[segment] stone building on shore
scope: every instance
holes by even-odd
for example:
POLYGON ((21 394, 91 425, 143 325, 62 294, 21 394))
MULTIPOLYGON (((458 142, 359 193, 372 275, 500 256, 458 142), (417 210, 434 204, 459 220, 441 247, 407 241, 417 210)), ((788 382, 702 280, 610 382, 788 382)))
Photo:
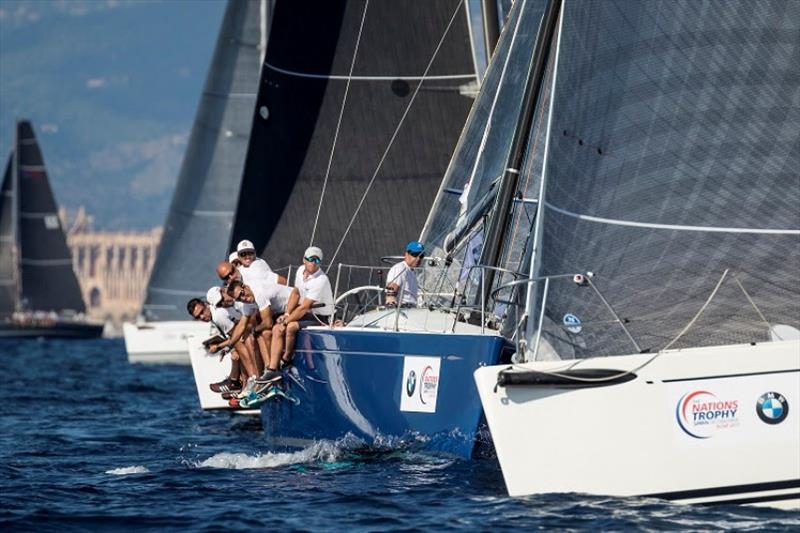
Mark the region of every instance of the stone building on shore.
POLYGON ((92 220, 82 207, 72 216, 62 209, 60 213, 63 225, 67 232, 67 242, 72 254, 73 268, 79 281, 89 316, 107 321, 106 333, 121 335, 122 322, 135 320, 141 308, 150 274, 155 258, 162 231, 161 227, 146 231, 93 231, 92 220))

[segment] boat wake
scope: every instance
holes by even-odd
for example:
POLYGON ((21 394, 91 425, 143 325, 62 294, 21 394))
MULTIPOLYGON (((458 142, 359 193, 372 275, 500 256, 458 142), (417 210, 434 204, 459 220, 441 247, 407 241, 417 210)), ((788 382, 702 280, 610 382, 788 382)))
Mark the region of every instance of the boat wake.
POLYGON ((316 463, 335 463, 342 454, 343 450, 334 443, 327 441, 320 441, 304 449, 293 452, 269 452, 252 455, 244 453, 232 453, 226 452, 218 453, 206 459, 192 464, 198 468, 234 469, 238 470, 253 469, 269 469, 301 464, 316 463))
POLYGON ((302 449, 294 451, 270 451, 254 454, 223 452, 215 454, 203 460, 189 461, 188 465, 197 468, 233 469, 237 470, 256 469, 272 469, 290 466, 309 465, 318 465, 326 469, 339 467, 357 463, 381 462, 398 460, 424 464, 429 468, 445 468, 454 462, 453 457, 439 454, 431 454, 424 449, 429 439, 377 437, 370 443, 349 435, 335 441, 320 440, 302 449))

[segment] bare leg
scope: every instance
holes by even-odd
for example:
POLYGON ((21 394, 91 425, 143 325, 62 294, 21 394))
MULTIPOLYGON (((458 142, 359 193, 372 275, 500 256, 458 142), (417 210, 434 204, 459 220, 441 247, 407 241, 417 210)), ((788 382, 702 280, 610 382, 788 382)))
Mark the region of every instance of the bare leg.
POLYGON ((233 380, 240 380, 240 364, 238 360, 232 358, 231 363, 231 368, 229 378, 233 380))
POLYGON ((269 368, 270 358, 271 330, 267 330, 261 332, 256 338, 260 355, 259 367, 263 372, 263 368, 269 368))
POLYGON ((236 345, 236 349, 240 356, 241 366, 247 375, 245 379, 251 376, 258 376, 257 369, 255 362, 255 357, 252 351, 242 339, 236 345))
POLYGON ((269 369, 274 370, 278 370, 280 361, 284 348, 284 336, 286 333, 286 326, 280 324, 273 326, 272 335, 269 369))
POLYGON ((296 335, 300 328, 298 322, 290 322, 286 328, 286 336, 285 349, 282 357, 283 361, 287 363, 291 362, 295 347, 296 335))

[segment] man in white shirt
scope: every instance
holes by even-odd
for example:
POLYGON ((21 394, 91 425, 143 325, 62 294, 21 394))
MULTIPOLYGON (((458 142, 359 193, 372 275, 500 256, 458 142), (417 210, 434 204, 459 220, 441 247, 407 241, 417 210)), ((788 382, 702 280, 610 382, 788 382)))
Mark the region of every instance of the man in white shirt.
POLYGON ((266 261, 256 256, 256 252, 252 242, 248 240, 241 240, 237 246, 237 257, 240 264, 236 267, 241 274, 242 281, 246 284, 251 285, 260 281, 272 283, 279 283, 285 285, 288 283, 284 277, 274 273, 266 261))
POLYGON ((292 360, 297 332, 304 327, 312 325, 325 325, 334 312, 333 292, 328 278, 321 268, 323 253, 320 248, 313 246, 306 249, 304 254, 303 265, 297 272, 295 279, 295 287, 297 291, 290 294, 285 313, 276 319, 276 324, 273 328, 270 364, 263 377, 263 382, 281 379, 278 371, 280 363, 289 364, 292 360))
POLYGON ((245 284, 238 280, 234 280, 228 286, 226 292, 229 297, 241 304, 256 306, 258 311, 253 330, 259 346, 265 369, 269 367, 269 353, 274 317, 284 313, 289 300, 293 294, 297 293, 297 289, 274 283, 257 283, 250 285, 245 284))
POLYGON ((227 347, 234 347, 239 354, 241 362, 248 376, 259 376, 259 366, 254 339, 251 333, 257 312, 255 305, 236 302, 227 296, 223 288, 219 287, 212 287, 207 295, 211 308, 223 309, 231 316, 236 316, 240 317, 231 331, 227 339, 220 343, 210 345, 208 349, 212 354, 227 347))
MULTIPOLYGON (((224 298, 219 287, 212 287, 206 294, 208 302, 195 298, 187 302, 187 310, 194 319, 212 323, 222 336, 227 336, 229 341, 240 322, 243 326, 248 320, 241 320, 242 312, 234 307, 232 300, 224 298)), ((223 381, 209 385, 212 391, 224 393, 236 392, 242 389, 242 378, 246 379, 250 375, 256 376, 254 361, 255 363, 254 347, 251 339, 240 337, 236 341, 223 345, 222 343, 210 346, 210 351, 214 353, 225 346, 232 346, 231 356, 232 360, 230 374, 223 381)))
POLYGON ((424 257, 424 245, 417 240, 407 243, 403 261, 392 266, 386 277, 386 306, 417 307, 418 285, 416 275, 413 269, 418 267, 424 257))

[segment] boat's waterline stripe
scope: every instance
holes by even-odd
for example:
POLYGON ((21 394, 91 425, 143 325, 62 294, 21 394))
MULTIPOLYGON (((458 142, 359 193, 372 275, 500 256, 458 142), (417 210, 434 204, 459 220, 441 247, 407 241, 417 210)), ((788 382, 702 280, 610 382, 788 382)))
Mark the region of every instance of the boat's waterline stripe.
POLYGON ((288 70, 270 64, 265 62, 264 66, 276 72, 291 76, 315 79, 343 80, 360 81, 383 81, 406 80, 416 81, 423 80, 446 80, 469 79, 476 79, 476 74, 446 75, 416 76, 358 76, 336 75, 306 73, 288 70))
POLYGON ((22 258, 20 263, 24 265, 39 266, 71 266, 73 261, 69 258, 61 259, 39 260, 33 259, 28 259, 22 258))
POLYGON ((793 235, 800 235, 800 230, 778 229, 741 228, 729 227, 695 226, 647 223, 597 217, 575 213, 555 206, 546 202, 545 206, 549 209, 569 217, 575 218, 592 222, 614 225, 655 229, 662 229, 684 231, 727 233, 766 234, 793 235))

